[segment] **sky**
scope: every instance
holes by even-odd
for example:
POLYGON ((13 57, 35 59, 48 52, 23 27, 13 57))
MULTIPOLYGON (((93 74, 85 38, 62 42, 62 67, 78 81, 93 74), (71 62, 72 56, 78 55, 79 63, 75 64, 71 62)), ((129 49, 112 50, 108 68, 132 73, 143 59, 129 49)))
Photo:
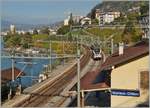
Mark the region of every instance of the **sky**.
POLYGON ((42 24, 53 23, 58 21, 62 21, 63 19, 67 18, 69 12, 71 12, 75 15, 80 15, 84 16, 88 14, 93 7, 97 4, 101 2, 101 0, 2 0, 1 9, 1 15, 3 20, 10 21, 15 23, 30 24, 42 24))

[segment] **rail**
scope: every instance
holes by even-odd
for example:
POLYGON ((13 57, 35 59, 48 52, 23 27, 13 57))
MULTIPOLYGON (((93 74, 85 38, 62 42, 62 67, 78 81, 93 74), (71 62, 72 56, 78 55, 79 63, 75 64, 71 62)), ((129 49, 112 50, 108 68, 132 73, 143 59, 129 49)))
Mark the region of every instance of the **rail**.
MULTIPOLYGON (((72 79, 76 76, 77 70, 77 62, 75 65, 68 70, 62 75, 54 80, 54 81, 44 86, 40 89, 33 93, 29 94, 30 96, 20 102, 19 102, 15 105, 13 106, 16 107, 26 107, 24 106, 31 107, 37 107, 43 104, 46 104, 49 99, 53 98, 53 96, 60 96, 60 94, 62 91, 67 85, 71 80, 72 79)), ((83 56, 80 59, 81 63, 80 61, 81 70, 83 69, 90 59, 91 53, 88 47, 84 46, 85 50, 86 49, 83 56)), ((61 105, 67 98, 68 97, 62 97, 59 101, 55 103, 55 107, 57 107, 61 105)))

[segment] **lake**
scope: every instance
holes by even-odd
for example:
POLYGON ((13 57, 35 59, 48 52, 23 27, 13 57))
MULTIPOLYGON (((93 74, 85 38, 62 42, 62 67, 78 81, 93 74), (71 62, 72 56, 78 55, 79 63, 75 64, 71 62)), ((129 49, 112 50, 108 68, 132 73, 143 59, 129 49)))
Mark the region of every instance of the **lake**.
MULTIPOLYGON (((48 65, 50 61, 51 60, 39 59, 30 59, 30 61, 32 64, 33 62, 33 64, 31 65, 29 65, 21 63, 20 62, 28 61, 27 59, 15 59, 15 67, 21 70, 25 73, 25 76, 22 76, 21 79, 21 83, 23 87, 28 87, 32 85, 34 82, 35 84, 35 80, 32 80, 31 76, 36 77, 34 78, 38 78, 38 76, 44 69, 44 65, 48 65), (35 65, 34 62, 35 63, 36 63, 35 65)), ((10 58, 1 58, 1 70, 9 68, 11 68, 11 65, 12 63, 10 58)), ((1 39, 1 52, 4 47, 4 44, 2 38, 1 39)), ((54 63, 54 60, 51 62, 54 63)))

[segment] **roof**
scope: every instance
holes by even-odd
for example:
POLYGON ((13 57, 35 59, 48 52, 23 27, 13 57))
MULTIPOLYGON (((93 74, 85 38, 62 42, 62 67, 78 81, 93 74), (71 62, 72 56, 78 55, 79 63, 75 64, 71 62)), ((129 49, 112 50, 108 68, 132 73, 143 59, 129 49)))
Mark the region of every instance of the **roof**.
POLYGON ((90 20, 92 19, 88 17, 85 17, 81 18, 81 20, 90 20))
POLYGON ((124 48, 124 53, 121 55, 119 55, 118 51, 113 54, 107 58, 105 62, 102 64, 101 69, 102 70, 109 68, 113 66, 118 66, 124 63, 135 60, 135 58, 142 57, 149 54, 149 43, 146 41, 142 41, 132 46, 130 46, 126 48, 124 48))
MULTIPOLYGON (((12 80, 12 68, 7 68, 9 69, 5 69, 1 71, 1 81, 2 83, 6 83, 8 81, 12 80)), ((14 75, 15 79, 16 79, 18 75, 21 76, 26 74, 22 72, 21 71, 20 69, 19 71, 19 69, 15 67, 14 70, 14 75), (21 74, 18 73, 20 73, 21 72, 21 74)))
POLYGON ((105 88, 110 87, 104 82, 93 84, 93 82, 96 78, 99 73, 99 72, 97 69, 96 71, 92 71, 88 72, 85 76, 81 78, 81 90, 94 89, 101 88, 105 88))

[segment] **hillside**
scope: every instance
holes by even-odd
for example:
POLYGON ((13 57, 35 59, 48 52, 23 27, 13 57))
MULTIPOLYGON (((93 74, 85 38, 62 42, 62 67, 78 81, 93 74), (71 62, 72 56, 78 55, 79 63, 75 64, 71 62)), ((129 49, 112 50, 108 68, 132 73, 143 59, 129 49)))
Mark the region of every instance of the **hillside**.
POLYGON ((147 1, 103 1, 103 2, 98 4, 93 8, 92 8, 90 13, 87 14, 88 17, 91 17, 92 13, 93 15, 96 9, 100 9, 102 11, 118 11, 126 13, 128 10, 129 9, 133 7, 136 7, 144 5, 150 3, 147 1))

